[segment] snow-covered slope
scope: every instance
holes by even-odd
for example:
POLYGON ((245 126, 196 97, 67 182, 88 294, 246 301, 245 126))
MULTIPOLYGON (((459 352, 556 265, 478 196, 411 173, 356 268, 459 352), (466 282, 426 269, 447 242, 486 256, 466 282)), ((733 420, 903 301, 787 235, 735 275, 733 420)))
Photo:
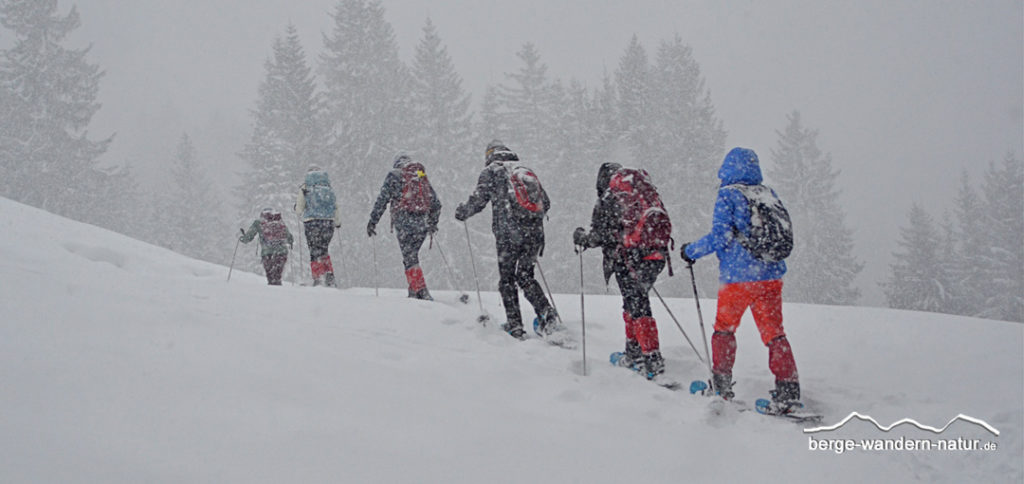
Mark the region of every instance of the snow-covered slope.
MULTIPOLYGON (((786 326, 799 364, 806 401, 826 414, 822 425, 835 424, 854 411, 872 416, 884 426, 904 418, 940 428, 960 413, 986 421, 1000 434, 960 420, 940 435, 903 424, 886 433, 859 419, 833 432, 804 433, 805 426, 747 412, 713 416, 707 399, 661 388, 607 362, 607 355, 623 345, 618 296, 586 296, 588 374, 583 376, 581 350, 568 351, 534 339, 518 343, 493 327, 478 326, 476 301, 460 305, 456 293, 436 291, 437 303, 406 300, 403 290, 331 289, 294 286, 268 287, 261 276, 236 271, 226 283, 227 268, 198 261, 0 198, 0 482, 684 482, 856 482, 881 481, 1021 482, 1024 403, 1024 325, 942 315, 875 309, 786 304, 786 326), (999 446, 995 451, 809 450, 826 439, 902 439, 974 439, 999 446)), ((771 383, 766 354, 748 314, 738 334, 737 397, 748 402, 766 395, 771 383)), ((670 375, 686 383, 707 373, 662 307, 655 307, 670 375)), ((702 347, 693 299, 667 301, 697 346, 702 347)), ((558 307, 577 338, 580 331, 579 294, 557 295, 558 307)), ((484 293, 486 310, 500 323, 502 313, 496 293, 484 293)), ((714 300, 703 300, 706 324, 713 324, 714 300)))

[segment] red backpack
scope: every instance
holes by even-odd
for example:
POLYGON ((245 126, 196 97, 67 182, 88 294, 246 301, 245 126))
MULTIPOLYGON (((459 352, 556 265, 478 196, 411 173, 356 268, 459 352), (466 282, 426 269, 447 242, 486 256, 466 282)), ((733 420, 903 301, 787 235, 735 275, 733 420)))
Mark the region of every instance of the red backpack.
POLYGON ((266 247, 283 248, 287 243, 287 229, 283 221, 280 212, 274 211, 263 211, 260 218, 261 241, 266 247))
POLYGON ((672 242, 671 234, 672 226, 666 210, 655 187, 650 181, 648 173, 644 170, 628 168, 621 168, 611 176, 608 190, 618 203, 622 212, 622 245, 627 248, 656 249, 667 250, 672 242))
POLYGON ((432 189, 422 164, 418 162, 413 161, 403 164, 400 168, 400 173, 402 180, 402 192, 400 198, 392 205, 393 209, 415 214, 424 214, 430 211, 432 204, 432 189))
POLYGON ((503 162, 502 165, 508 173, 510 206, 516 214, 523 218, 542 218, 544 214, 544 197, 545 193, 537 175, 530 169, 516 162, 503 162))

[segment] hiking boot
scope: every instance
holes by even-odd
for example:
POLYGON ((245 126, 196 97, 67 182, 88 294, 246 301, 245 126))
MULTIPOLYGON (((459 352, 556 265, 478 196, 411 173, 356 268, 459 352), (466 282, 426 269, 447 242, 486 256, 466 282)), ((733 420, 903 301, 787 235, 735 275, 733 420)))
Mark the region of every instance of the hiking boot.
POLYGON ((549 335, 558 329, 558 318, 557 313, 553 307, 548 307, 534 321, 534 331, 539 336, 544 336, 549 335))
POLYGON ((640 372, 644 365, 644 359, 638 342, 634 339, 627 339, 624 352, 619 352, 613 353, 613 358, 612 362, 617 366, 631 369, 640 372))
POLYGON ((325 280, 324 285, 328 287, 332 287, 332 288, 336 287, 335 278, 334 274, 330 272, 329 272, 325 274, 325 280))
POLYGON ((525 340, 525 332, 521 324, 506 323, 502 325, 501 324, 501 328, 510 335, 518 340, 525 340))
POLYGON ((414 298, 422 300, 432 301, 434 300, 427 289, 424 288, 415 293, 414 298))
POLYGON ((627 339, 625 346, 625 356, 632 362, 631 365, 638 364, 643 361, 643 356, 641 348, 638 341, 635 339, 627 339))
POLYGON ((647 379, 652 379, 656 376, 665 372, 665 367, 664 360, 659 350, 655 350, 643 355, 643 361, 645 365, 647 379))
POLYGON ((732 376, 731 374, 721 374, 715 373, 712 377, 712 387, 717 394, 725 400, 732 400, 734 396, 732 376))
POLYGON ((800 386, 798 382, 794 381, 782 381, 776 380, 776 389, 770 391, 773 403, 788 407, 799 403, 800 399, 800 386))

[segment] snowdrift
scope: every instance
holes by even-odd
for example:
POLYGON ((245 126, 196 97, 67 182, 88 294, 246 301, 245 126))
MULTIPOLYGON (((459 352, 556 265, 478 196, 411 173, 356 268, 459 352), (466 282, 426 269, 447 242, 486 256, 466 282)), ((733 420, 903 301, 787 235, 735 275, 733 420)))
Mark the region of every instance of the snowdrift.
MULTIPOLYGON (((236 271, 226 283, 227 268, 196 260, 0 198, 0 482, 807 482, 930 481, 1021 482, 1024 399, 1024 325, 952 316, 868 308, 784 305, 784 317, 801 375, 806 403, 826 414, 822 426, 839 423, 853 412, 873 417, 883 428, 908 417, 941 433, 904 423, 886 431, 858 417, 833 430, 809 433, 804 425, 733 409, 715 416, 707 398, 663 389, 607 362, 607 354, 622 347, 621 303, 616 295, 586 295, 586 376, 581 351, 553 347, 536 338, 518 343, 495 328, 503 315, 496 293, 484 293, 484 305, 496 324, 483 328, 475 322, 478 305, 457 303, 458 293, 435 290, 436 303, 408 300, 403 290, 333 289, 296 286, 269 287, 262 276, 236 271), (944 450, 907 450, 908 442, 948 442, 944 450), (975 449, 947 449, 950 441, 981 444, 975 449), (986 422, 992 430, 956 417, 962 414, 986 422), (861 446, 867 441, 883 443, 882 451, 861 446)), ((772 387, 765 351, 748 313, 738 335, 737 399, 751 403, 772 387)), ((654 301, 669 375, 685 383, 706 377, 706 370, 660 305, 654 301)), ((693 299, 669 299, 668 304, 698 347, 702 346, 693 299)), ((579 294, 556 295, 557 306, 571 331, 581 336, 579 294)), ((706 325, 713 322, 714 300, 702 300, 706 325)))

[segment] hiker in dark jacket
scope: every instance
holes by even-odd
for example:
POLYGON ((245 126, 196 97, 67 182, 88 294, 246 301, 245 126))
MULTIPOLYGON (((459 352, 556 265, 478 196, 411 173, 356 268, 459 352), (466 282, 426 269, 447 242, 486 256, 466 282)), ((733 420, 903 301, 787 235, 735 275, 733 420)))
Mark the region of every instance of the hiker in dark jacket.
POLYGON ((606 284, 614 273, 622 296, 626 340, 624 353, 615 363, 621 366, 645 370, 649 379, 664 372, 664 361, 660 351, 660 344, 656 322, 652 315, 649 292, 666 264, 667 254, 655 250, 623 247, 623 217, 621 205, 609 191, 609 182, 622 165, 610 162, 602 164, 599 170, 596 184, 598 199, 592 213, 590 233, 582 227, 576 228, 573 235, 574 244, 583 249, 601 247, 603 256, 603 273, 606 284))
POLYGON ((404 154, 398 156, 394 161, 392 170, 388 172, 370 216, 367 228, 368 236, 373 237, 376 233, 376 226, 388 205, 391 207, 391 225, 396 232, 403 260, 408 287, 408 297, 427 300, 432 300, 419 264, 418 253, 427 235, 436 232, 441 208, 441 204, 434 190, 428 181, 422 165, 404 154))
POLYGON ((713 388, 726 399, 732 398, 732 372, 736 350, 735 332, 746 309, 750 308, 763 343, 768 347, 769 367, 776 379, 776 389, 773 393, 773 403, 784 407, 792 405, 800 399, 800 388, 796 363, 782 324, 782 277, 786 271, 786 264, 782 260, 771 262, 758 259, 739 240, 736 233, 745 233, 751 225, 751 213, 747 200, 737 185, 760 186, 763 180, 756 153, 751 149, 735 148, 726 155, 718 174, 721 183, 715 204, 711 232, 696 241, 682 246, 680 256, 690 265, 702 257, 715 253, 719 259, 720 275, 717 312, 712 338, 713 388))
POLYGON ((267 280, 269 285, 281 285, 282 272, 287 261, 288 252, 293 246, 293 236, 284 223, 280 212, 266 207, 259 216, 243 234, 239 239, 242 243, 249 243, 258 235, 260 239, 261 249, 261 259, 264 267, 267 280))
POLYGON ((481 211, 490 202, 492 210, 492 231, 495 237, 499 272, 499 289, 507 319, 504 329, 512 336, 521 339, 525 338, 517 288, 521 288, 537 314, 538 332, 549 333, 554 330, 557 323, 557 315, 534 276, 534 267, 537 257, 542 254, 544 243, 543 216, 550 208, 550 201, 545 192, 543 196, 541 217, 526 218, 514 216, 511 205, 509 173, 506 164, 519 161, 518 156, 498 140, 494 140, 485 149, 485 168, 480 174, 475 189, 466 202, 460 203, 455 212, 455 218, 461 222, 481 211))

